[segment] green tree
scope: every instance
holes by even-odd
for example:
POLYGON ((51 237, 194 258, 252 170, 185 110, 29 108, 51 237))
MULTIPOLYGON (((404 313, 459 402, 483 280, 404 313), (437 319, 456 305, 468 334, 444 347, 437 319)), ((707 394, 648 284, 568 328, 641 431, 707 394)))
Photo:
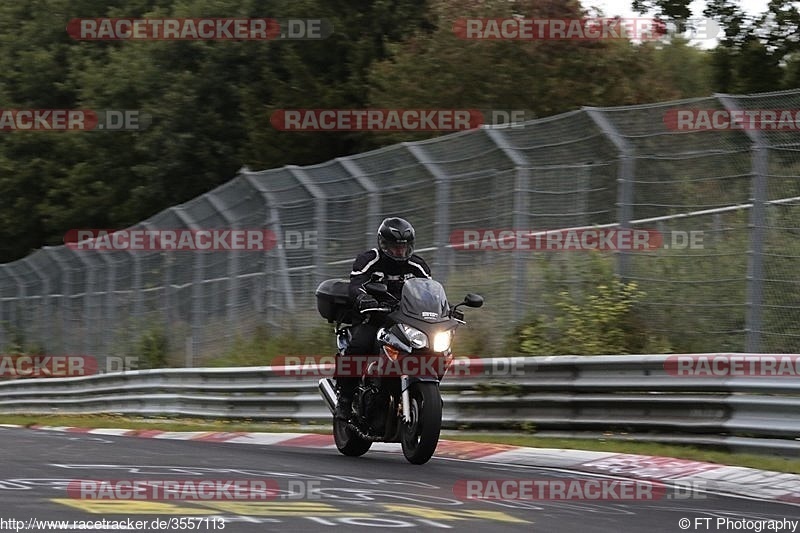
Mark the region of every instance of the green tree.
MULTIPOLYGON (((800 49, 800 42, 797 38, 797 29, 800 24, 800 11, 793 0, 770 0, 766 12, 756 15, 746 13, 738 0, 708 0, 702 15, 712 19, 722 26, 724 33, 714 54, 713 68, 714 90, 721 92, 763 92, 791 86, 789 80, 795 71, 785 68, 789 57, 800 49)), ((691 0, 634 0, 631 5, 639 13, 653 13, 666 21, 673 22, 682 30, 692 17, 699 17, 701 13, 693 13, 690 8, 691 0)))
POLYGON ((338 2, 271 0, 131 0, 110 2, 97 0, 34 0, 0 5, 0 64, 5 75, 0 80, 0 109, 29 108, 137 109, 154 117, 149 129, 135 133, 65 132, 55 133, 4 133, 0 139, 0 261, 15 260, 46 244, 60 244, 67 229, 79 227, 126 227, 174 204, 182 203, 231 179, 242 165, 258 168, 315 163, 377 146, 374 137, 352 134, 304 134, 278 132, 269 124, 269 112, 283 107, 367 107, 366 82, 371 63, 389 56, 392 44, 427 24, 424 0, 338 2), (326 41, 278 42, 231 41, 217 42, 83 42, 70 39, 65 29, 70 18, 99 17, 305 17, 330 19, 335 33, 326 41))
POLYGON ((476 109, 526 109, 536 116, 546 116, 575 109, 585 105, 606 106, 632 104, 706 94, 711 85, 705 76, 697 76, 707 62, 705 53, 679 40, 669 43, 650 43, 639 46, 626 39, 598 41, 542 41, 462 40, 453 32, 453 22, 460 17, 507 17, 517 15, 532 18, 577 18, 587 15, 577 3, 493 2, 466 5, 440 0, 433 3, 431 10, 436 29, 432 32, 420 32, 396 46, 391 58, 373 64, 369 99, 376 106, 392 105, 402 107, 452 107, 476 109))

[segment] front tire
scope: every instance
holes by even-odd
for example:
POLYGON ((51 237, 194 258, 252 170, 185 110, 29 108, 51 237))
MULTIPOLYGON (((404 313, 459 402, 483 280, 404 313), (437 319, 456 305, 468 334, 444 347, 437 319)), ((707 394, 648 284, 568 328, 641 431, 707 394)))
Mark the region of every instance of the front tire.
POLYGON ((370 449, 372 442, 359 437, 353 430, 348 427, 348 423, 338 418, 334 418, 333 425, 333 433, 335 442, 338 449, 342 455, 356 457, 363 455, 370 449))
POLYGON ((403 423, 401 442, 404 455, 411 464, 423 464, 429 461, 436 449, 440 434, 442 414, 442 401, 438 384, 429 382, 418 382, 412 386, 410 391, 411 415, 410 423, 403 423))

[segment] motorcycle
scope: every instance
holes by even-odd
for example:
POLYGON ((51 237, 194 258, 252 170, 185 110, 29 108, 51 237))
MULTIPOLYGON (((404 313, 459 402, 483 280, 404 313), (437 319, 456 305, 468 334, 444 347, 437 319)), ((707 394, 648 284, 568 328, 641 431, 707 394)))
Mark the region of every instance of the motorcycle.
MULTIPOLYGON (((433 279, 411 278, 405 282, 398 300, 377 277, 363 285, 363 289, 379 302, 380 307, 362 310, 362 314, 383 313, 383 323, 377 334, 378 355, 361 360, 358 373, 360 380, 354 392, 350 420, 344 421, 334 417, 333 426, 334 439, 340 453, 347 456, 361 456, 369 450, 373 442, 401 443, 405 458, 412 464, 424 464, 432 457, 438 444, 441 426, 443 403, 438 385, 453 361, 451 346, 457 327, 465 322, 461 306, 480 308, 485 300, 479 295, 470 293, 457 305, 450 307, 443 286, 433 279)), ((332 278, 321 283, 316 290, 317 307, 322 317, 334 324, 338 350, 337 361, 345 361, 347 348, 352 337, 351 329, 358 316, 349 297, 349 280, 332 278)), ((319 382, 319 390, 331 413, 335 413, 338 398, 333 378, 321 378, 319 382)))

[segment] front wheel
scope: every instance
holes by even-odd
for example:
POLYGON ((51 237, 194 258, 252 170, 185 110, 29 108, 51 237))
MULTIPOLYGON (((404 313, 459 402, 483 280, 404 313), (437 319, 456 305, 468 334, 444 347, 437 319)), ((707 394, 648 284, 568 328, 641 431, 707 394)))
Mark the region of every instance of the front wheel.
POLYGON ((410 423, 403 423, 401 442, 404 455, 411 464, 423 464, 429 461, 437 447, 441 428, 442 410, 442 402, 438 384, 430 382, 418 382, 411 386, 410 395, 410 410, 411 418, 410 423))
POLYGON ((348 427, 348 423, 338 418, 334 418, 333 427, 334 440, 338 449, 343 455, 356 457, 364 454, 370 449, 372 442, 362 438, 356 434, 353 430, 348 427))

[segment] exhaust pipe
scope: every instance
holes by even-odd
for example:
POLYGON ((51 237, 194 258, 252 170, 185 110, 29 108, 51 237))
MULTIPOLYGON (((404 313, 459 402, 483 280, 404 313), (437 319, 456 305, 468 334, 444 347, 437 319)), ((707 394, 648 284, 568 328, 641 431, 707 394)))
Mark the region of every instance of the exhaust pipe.
POLYGON ((335 413, 337 402, 337 394, 331 378, 323 378, 319 380, 319 387, 320 393, 327 405, 332 415, 335 413))

